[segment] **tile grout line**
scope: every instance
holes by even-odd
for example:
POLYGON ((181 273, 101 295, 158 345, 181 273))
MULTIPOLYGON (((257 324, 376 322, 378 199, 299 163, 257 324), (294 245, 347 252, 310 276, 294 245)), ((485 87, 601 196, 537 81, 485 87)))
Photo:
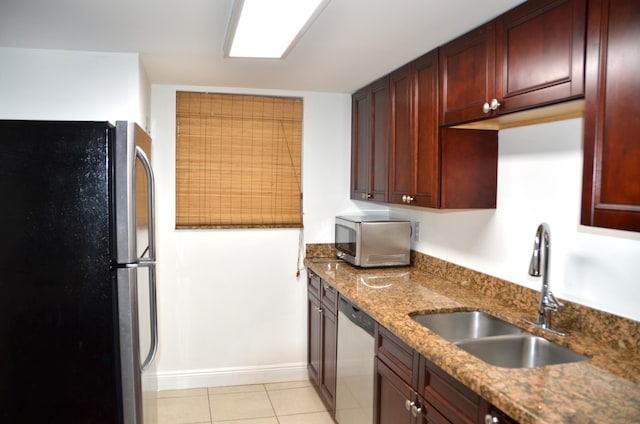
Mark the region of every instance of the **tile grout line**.
POLYGON ((209 422, 212 424, 213 422, 212 411, 211 398, 209 391, 209 390, 208 386, 206 389, 207 397, 208 408, 209 416, 209 422))
POLYGON ((278 416, 275 408, 273 404, 273 402, 271 398, 269 389, 268 389, 266 384, 263 384, 263 386, 273 412, 274 416, 275 417, 278 424, 280 423, 280 420, 278 416))

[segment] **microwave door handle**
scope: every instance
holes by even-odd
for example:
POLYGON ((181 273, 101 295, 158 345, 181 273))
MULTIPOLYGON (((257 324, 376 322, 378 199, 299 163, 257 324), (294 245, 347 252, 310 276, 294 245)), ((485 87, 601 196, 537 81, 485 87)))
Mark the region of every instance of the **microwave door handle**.
POLYGON ((142 149, 138 146, 136 146, 136 157, 139 159, 143 166, 147 175, 147 195, 148 209, 148 247, 147 249, 149 254, 148 259, 139 258, 141 262, 151 262, 155 261, 156 257, 155 230, 155 184, 153 171, 146 155, 142 149))

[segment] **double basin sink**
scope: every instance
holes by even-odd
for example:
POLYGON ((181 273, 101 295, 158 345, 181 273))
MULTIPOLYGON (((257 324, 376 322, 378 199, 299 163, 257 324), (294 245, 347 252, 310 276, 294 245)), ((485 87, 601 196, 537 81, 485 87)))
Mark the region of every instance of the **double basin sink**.
POLYGON ((545 339, 526 332, 520 328, 501 319, 480 311, 459 311, 455 312, 424 314, 410 314, 412 319, 471 354, 492 365, 507 368, 533 368, 543 366, 583 361, 590 358, 545 339))

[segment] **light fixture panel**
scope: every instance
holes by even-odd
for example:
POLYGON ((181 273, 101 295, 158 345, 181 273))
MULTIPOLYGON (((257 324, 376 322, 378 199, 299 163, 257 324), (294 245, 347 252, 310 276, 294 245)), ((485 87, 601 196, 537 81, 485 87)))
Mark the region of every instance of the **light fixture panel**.
POLYGON ((281 58, 285 55, 324 8, 330 0, 236 0, 230 23, 225 46, 225 56, 236 58, 281 58))

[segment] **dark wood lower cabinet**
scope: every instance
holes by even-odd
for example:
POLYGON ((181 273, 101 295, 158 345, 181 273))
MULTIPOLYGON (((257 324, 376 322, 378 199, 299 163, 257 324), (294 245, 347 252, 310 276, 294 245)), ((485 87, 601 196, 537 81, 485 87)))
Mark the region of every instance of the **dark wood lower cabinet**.
POLYGON ((325 308, 322 314, 322 327, 323 331, 322 340, 322 362, 320 383, 319 387, 326 404, 330 407, 330 411, 335 411, 335 405, 337 366, 337 317, 335 313, 325 308))
POLYGON ((415 352, 389 331, 379 326, 376 337, 375 383, 374 387, 375 399, 374 424, 484 424, 486 419, 492 421, 495 416, 501 424, 516 424, 516 422, 457 380, 428 360, 415 352))
POLYGON ((308 296, 307 327, 308 343, 307 364, 310 379, 314 384, 329 411, 333 416, 335 409, 336 377, 337 361, 337 291, 310 270, 308 270, 308 296))
POLYGON ((411 412, 411 402, 415 403, 417 399, 417 393, 397 375, 380 359, 376 359, 375 364, 375 392, 374 405, 378 405, 374 414, 374 424, 414 424, 416 421, 411 412))
POLYGON ((310 293, 308 294, 307 331, 308 338, 307 361, 307 366, 310 378, 314 383, 319 384, 320 380, 320 376, 322 352, 321 353, 322 343, 322 337, 321 328, 322 328, 320 308, 320 301, 310 293))
POLYGON ((426 359, 421 358, 419 374, 420 375, 419 392, 420 396, 427 400, 426 414, 429 422, 433 421, 429 418, 434 415, 446 417, 449 422, 474 424, 475 423, 484 423, 485 416, 489 411, 489 403, 474 392, 426 359))

